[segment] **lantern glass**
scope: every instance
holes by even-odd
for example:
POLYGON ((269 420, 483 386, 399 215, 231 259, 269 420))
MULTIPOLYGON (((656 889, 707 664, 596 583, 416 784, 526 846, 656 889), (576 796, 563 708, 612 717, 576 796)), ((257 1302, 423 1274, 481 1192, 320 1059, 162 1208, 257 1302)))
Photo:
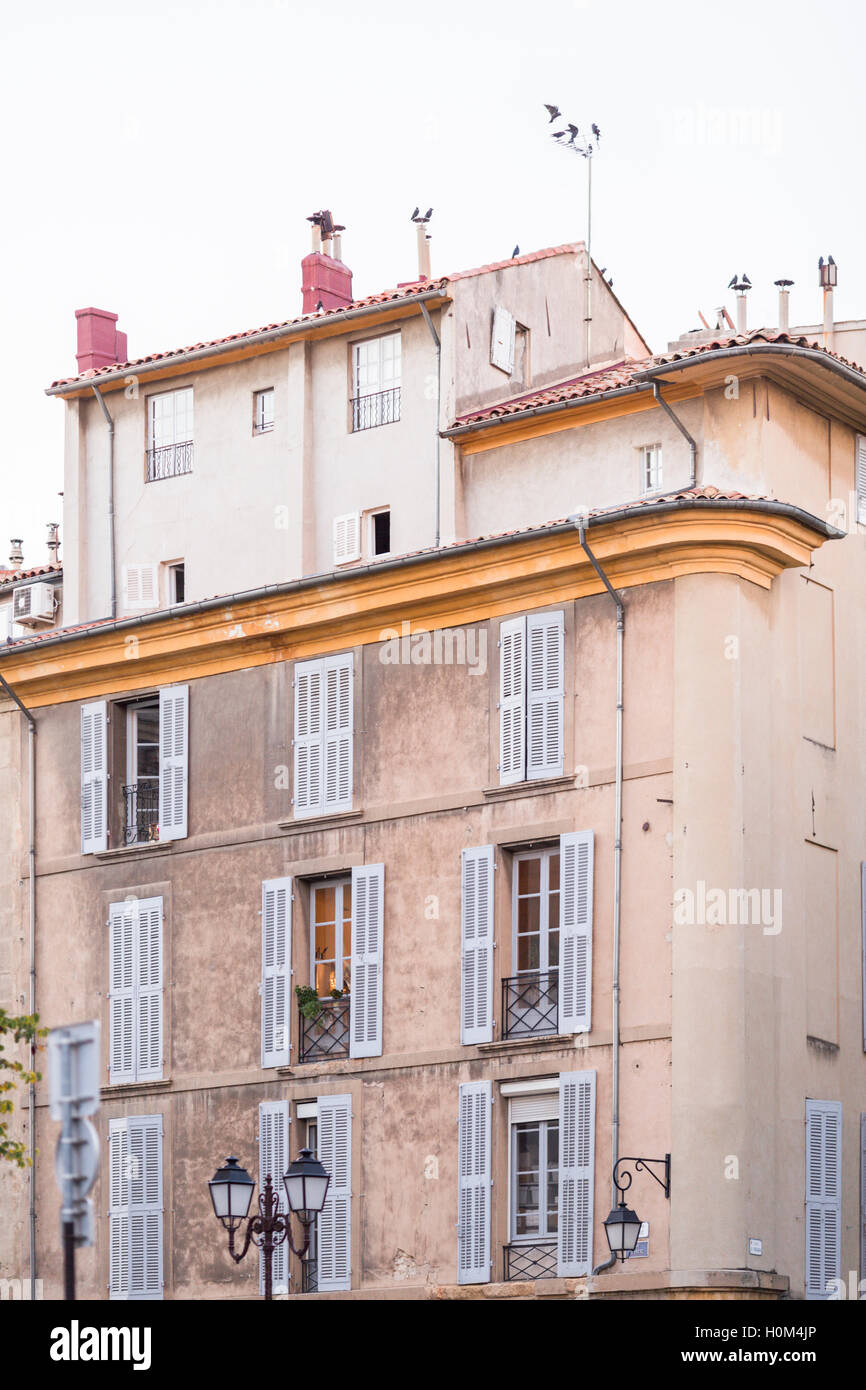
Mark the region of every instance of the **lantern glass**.
POLYGON ((635 1251, 641 1227, 641 1219, 622 1201, 616 1208, 612 1209, 604 1224, 606 1235, 611 1253, 623 1259, 635 1251))
POLYGON ((254 1182, 246 1170, 240 1167, 235 1157, 229 1157, 209 1183, 210 1194, 215 1214, 228 1230, 233 1230, 245 1219, 249 1211, 254 1187, 254 1182))
POLYGON ((310 1149, 303 1149, 297 1158, 293 1161, 283 1179, 290 1210, 295 1213, 304 1224, 309 1224, 321 1211, 324 1205, 330 1180, 329 1175, 310 1149))

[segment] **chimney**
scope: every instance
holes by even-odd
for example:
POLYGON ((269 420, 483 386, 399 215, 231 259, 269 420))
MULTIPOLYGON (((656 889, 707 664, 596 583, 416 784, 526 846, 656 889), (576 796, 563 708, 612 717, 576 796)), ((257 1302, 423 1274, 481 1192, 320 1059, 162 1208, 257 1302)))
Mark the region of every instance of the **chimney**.
POLYGON ((794 282, 787 279, 780 279, 774 282, 779 291, 778 304, 778 326, 781 331, 787 332, 789 327, 789 293, 790 287, 794 282))
POLYGON ((48 534, 47 541, 47 547, 49 554, 49 564, 58 562, 60 545, 59 534, 59 523, 47 523, 48 534))
POLYGON ((128 360, 127 335, 116 329, 118 314, 90 307, 74 311, 77 322, 77 359, 79 374, 128 360))
POLYGON ((429 280, 431 276, 430 236, 425 222, 418 221, 416 225, 417 235, 418 265, 418 276, 420 280, 429 280))
POLYGON ((737 317, 737 331, 738 335, 745 335, 747 332, 747 301, 746 286, 741 282, 737 287, 737 297, 736 301, 737 317))
POLYGON ((324 310, 346 308, 352 303, 352 272, 341 260, 341 233, 345 228, 334 224, 330 210, 322 210, 308 218, 312 225, 312 250, 302 261, 302 310, 304 314, 313 313, 320 307, 324 310))
POLYGON ((9 560, 11 569, 16 570, 23 568, 23 561, 22 538, 13 538, 10 542, 10 549, 9 560))
POLYGON ((823 257, 819 257, 819 283, 823 290, 823 345, 827 348, 833 348, 834 330, 834 290, 837 283, 837 267, 833 257, 829 256, 825 264, 823 257))

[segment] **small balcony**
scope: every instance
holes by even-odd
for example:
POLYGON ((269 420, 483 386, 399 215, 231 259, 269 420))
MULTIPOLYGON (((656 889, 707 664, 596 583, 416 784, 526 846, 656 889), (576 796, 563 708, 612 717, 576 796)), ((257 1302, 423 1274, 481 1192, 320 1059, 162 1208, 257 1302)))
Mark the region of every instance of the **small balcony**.
POLYGON ((193 467, 193 440, 149 449, 146 456, 146 481, 149 482, 190 473, 193 467))
POLYGON ((128 846, 159 840, 159 788, 157 783, 139 783, 123 786, 125 812, 124 819, 124 843, 128 846))
MULTIPOLYGON (((305 1294, 318 1291, 318 1270, 317 1259, 313 1256, 308 1256, 301 1261, 301 1292, 305 1294)), ((315 1246, 315 1226, 312 1227, 311 1240, 315 1246)))
POLYGON ((504 1282, 551 1278, 557 1276, 557 1246, 555 1242, 534 1244, 516 1242, 503 1247, 504 1261, 504 1282))
POLYGON ((318 1061, 349 1057, 349 1036, 350 1002, 349 998, 334 1000, 320 1000, 320 1011, 314 1019, 309 1018, 299 1011, 299 1062, 318 1061))
POLYGON ((399 421, 401 406, 401 387, 395 387, 387 390, 352 398, 352 431, 356 432, 399 421))
POLYGON ((558 1033, 558 970, 525 972, 502 980, 502 1039, 514 1039, 558 1033))

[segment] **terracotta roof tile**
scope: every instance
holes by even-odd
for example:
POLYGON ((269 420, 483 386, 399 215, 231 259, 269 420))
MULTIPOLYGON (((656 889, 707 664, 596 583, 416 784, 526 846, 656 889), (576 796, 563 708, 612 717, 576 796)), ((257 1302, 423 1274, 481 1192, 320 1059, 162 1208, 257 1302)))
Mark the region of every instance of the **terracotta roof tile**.
POLYGON ((12 570, 4 568, 0 569, 0 586, 21 581, 42 575, 53 574, 58 575, 62 574, 62 563, 51 562, 43 565, 12 570))

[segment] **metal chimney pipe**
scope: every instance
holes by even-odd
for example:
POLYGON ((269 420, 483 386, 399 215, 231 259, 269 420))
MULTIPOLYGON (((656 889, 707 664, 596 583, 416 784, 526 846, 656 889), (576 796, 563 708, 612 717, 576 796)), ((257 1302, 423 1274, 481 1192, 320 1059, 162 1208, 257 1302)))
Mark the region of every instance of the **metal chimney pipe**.
POLYGON ((832 348, 834 336, 834 307, 833 303, 834 291, 838 277, 838 268, 831 255, 825 263, 823 257, 819 258, 819 283, 823 290, 823 344, 825 348, 832 348))
POLYGON ((10 555, 9 553, 10 567, 13 569, 20 569, 23 565, 22 538, 12 538, 10 541, 10 555))
POLYGON ((332 257, 337 260, 342 260, 341 235, 340 231, 335 231, 333 236, 332 247, 332 257))
POLYGON ((789 288, 793 282, 785 279, 781 279, 774 282, 779 291, 778 312, 779 329, 782 331, 787 331, 789 327, 789 288))
POLYGON ((426 223, 420 221, 416 224, 418 259, 418 278, 422 280, 429 280, 431 276, 430 237, 427 231, 426 223))

